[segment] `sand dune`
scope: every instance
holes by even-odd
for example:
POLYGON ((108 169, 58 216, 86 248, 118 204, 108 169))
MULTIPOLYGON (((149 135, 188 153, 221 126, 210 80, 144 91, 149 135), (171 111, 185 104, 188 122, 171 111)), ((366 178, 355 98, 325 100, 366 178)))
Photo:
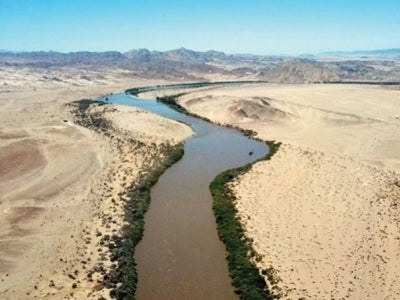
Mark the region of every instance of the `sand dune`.
POLYGON ((233 87, 199 91, 181 97, 179 101, 191 111, 221 123, 233 124, 248 129, 256 130, 262 139, 274 139, 293 144, 318 149, 328 153, 351 156, 378 166, 395 170, 400 170, 399 158, 400 139, 398 134, 400 126, 400 94, 398 90, 373 86, 351 85, 266 85, 255 87, 233 87))
MULTIPOLYGON (((117 233, 123 224, 123 206, 126 189, 129 184, 140 179, 140 172, 154 161, 160 153, 161 143, 178 143, 192 134, 191 129, 180 123, 166 120, 135 108, 118 108, 110 105, 105 109, 91 108, 90 114, 101 114, 112 126, 114 140, 100 132, 80 126, 72 113, 73 107, 65 104, 77 99, 98 97, 103 93, 143 84, 140 80, 114 77, 108 73, 102 83, 87 81, 73 75, 76 70, 71 70, 72 74, 60 72, 59 76, 69 76, 63 81, 37 82, 36 77, 42 75, 30 70, 16 70, 6 85, 0 86, 0 285, 0 299, 66 299, 109 298, 109 292, 104 287, 103 276, 111 264, 107 247, 100 242, 104 235, 117 233)), ((0 75, 8 70, 2 68, 0 75)))
POLYGON ((400 187, 399 133, 400 95, 398 90, 367 86, 331 85, 265 85, 257 87, 233 87, 199 91, 182 96, 179 100, 188 110, 218 122, 255 130, 261 139, 284 141, 283 145, 271 161, 258 162, 249 173, 243 175, 231 186, 237 197, 237 206, 248 237, 253 240, 256 251, 263 256, 258 264, 261 269, 275 270, 276 285, 266 278, 272 289, 284 299, 398 299, 400 295, 399 277, 400 249, 400 187))
POLYGON ((325 299, 397 299, 400 295, 398 283, 400 272, 396 266, 400 264, 399 223, 400 212, 396 204, 400 199, 400 190, 395 184, 400 177, 349 158, 327 155, 319 151, 311 151, 284 145, 271 162, 258 163, 250 173, 241 177, 238 184, 234 189, 239 198, 237 204, 248 234, 252 237, 256 237, 255 247, 259 253, 265 254, 259 267, 266 268, 273 267, 282 281, 277 285, 288 298, 325 299), (258 183, 260 188, 253 189, 258 183))

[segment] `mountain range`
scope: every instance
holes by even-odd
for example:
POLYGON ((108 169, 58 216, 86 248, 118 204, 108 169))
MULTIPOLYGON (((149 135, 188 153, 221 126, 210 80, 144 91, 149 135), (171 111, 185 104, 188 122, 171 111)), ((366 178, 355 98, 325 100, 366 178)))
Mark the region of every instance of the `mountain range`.
POLYGON ((63 53, 51 51, 25 52, 0 52, 0 66, 28 67, 33 68, 63 68, 67 67, 97 69, 113 68, 131 71, 133 75, 145 78, 160 78, 186 81, 191 80, 211 80, 215 78, 263 80, 274 82, 303 83, 310 82, 365 81, 400 81, 400 49, 392 49, 368 51, 340 52, 325 52, 319 55, 294 57, 236 54, 227 54, 213 50, 202 52, 180 48, 175 50, 165 51, 151 51, 147 49, 137 49, 122 53, 117 51, 95 52, 80 51, 80 52, 63 53), (368 59, 362 57, 367 55, 368 59))

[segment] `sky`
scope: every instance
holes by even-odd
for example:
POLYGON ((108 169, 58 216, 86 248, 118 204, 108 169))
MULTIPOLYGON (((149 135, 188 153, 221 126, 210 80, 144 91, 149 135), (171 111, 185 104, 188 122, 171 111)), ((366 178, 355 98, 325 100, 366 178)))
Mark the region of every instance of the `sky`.
POLYGON ((364 0, 305 0, 301 1, 287 0, 229 0, 200 0, 194 1, 172 0, 67 0, 0 0, 0 49, 15 51, 58 51, 62 52, 81 51, 98 51, 115 50, 123 52, 132 49, 144 48, 162 51, 183 47, 199 51, 216 50, 232 53, 267 54, 285 54, 290 55, 339 50, 343 51, 400 48, 400 7, 399 0, 382 0, 378 1, 364 0))

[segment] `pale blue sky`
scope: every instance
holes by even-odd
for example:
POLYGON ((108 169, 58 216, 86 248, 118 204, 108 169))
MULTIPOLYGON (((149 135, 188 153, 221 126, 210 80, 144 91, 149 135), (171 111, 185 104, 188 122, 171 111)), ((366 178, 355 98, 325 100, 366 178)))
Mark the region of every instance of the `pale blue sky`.
POLYGON ((148 48, 154 50, 167 50, 182 47, 197 50, 220 50, 228 53, 291 54, 314 53, 331 50, 364 50, 400 47, 400 3, 396 0, 371 1, 367 0, 306 1, 280 0, 272 1, 202 0, 194 1, 164 0, 156 1, 134 0, 67 0, 0 0, 0 49, 19 51, 50 50, 65 52, 83 50, 95 51, 112 50, 125 51, 138 48, 148 48))

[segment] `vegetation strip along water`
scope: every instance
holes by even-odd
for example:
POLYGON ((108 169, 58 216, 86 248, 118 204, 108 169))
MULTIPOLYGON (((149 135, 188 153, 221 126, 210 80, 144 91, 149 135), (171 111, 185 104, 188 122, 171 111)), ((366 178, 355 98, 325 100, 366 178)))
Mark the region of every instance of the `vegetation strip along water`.
POLYGON ((130 189, 130 199, 125 206, 125 219, 128 224, 122 228, 122 232, 123 242, 117 247, 111 247, 112 255, 112 260, 118 262, 118 266, 111 275, 120 285, 111 290, 110 294, 113 298, 126 300, 135 299, 135 295, 138 279, 135 257, 135 248, 142 238, 144 229, 144 216, 148 209, 150 204, 150 193, 151 189, 157 182, 159 178, 164 172, 168 168, 183 157, 184 153, 183 144, 178 144, 180 145, 167 147, 164 152, 164 159, 148 171, 147 175, 137 185, 133 184, 130 189))
MULTIPOLYGON (((277 299, 268 288, 264 279, 260 273, 254 262, 260 260, 259 256, 253 248, 251 240, 245 236, 244 230, 238 218, 238 212, 235 205, 236 198, 228 184, 233 181, 240 175, 250 170, 255 162, 235 169, 228 170, 220 174, 211 182, 209 187, 213 198, 213 210, 217 221, 219 238, 224 242, 228 254, 227 257, 230 274, 237 293, 239 294, 241 299, 277 299)), ((279 148, 280 144, 273 141, 267 141, 270 151, 262 160, 267 160, 271 158, 279 148)), ((270 282, 274 280, 272 269, 266 269, 261 271, 263 275, 267 276, 270 282)))
POLYGON ((139 87, 125 90, 127 91, 124 92, 137 96, 141 93, 155 91, 159 90, 178 89, 185 89, 206 87, 221 86, 237 85, 250 84, 267 83, 267 81, 230 81, 210 82, 205 82, 183 83, 179 84, 159 85, 155 86, 143 87, 139 87))

